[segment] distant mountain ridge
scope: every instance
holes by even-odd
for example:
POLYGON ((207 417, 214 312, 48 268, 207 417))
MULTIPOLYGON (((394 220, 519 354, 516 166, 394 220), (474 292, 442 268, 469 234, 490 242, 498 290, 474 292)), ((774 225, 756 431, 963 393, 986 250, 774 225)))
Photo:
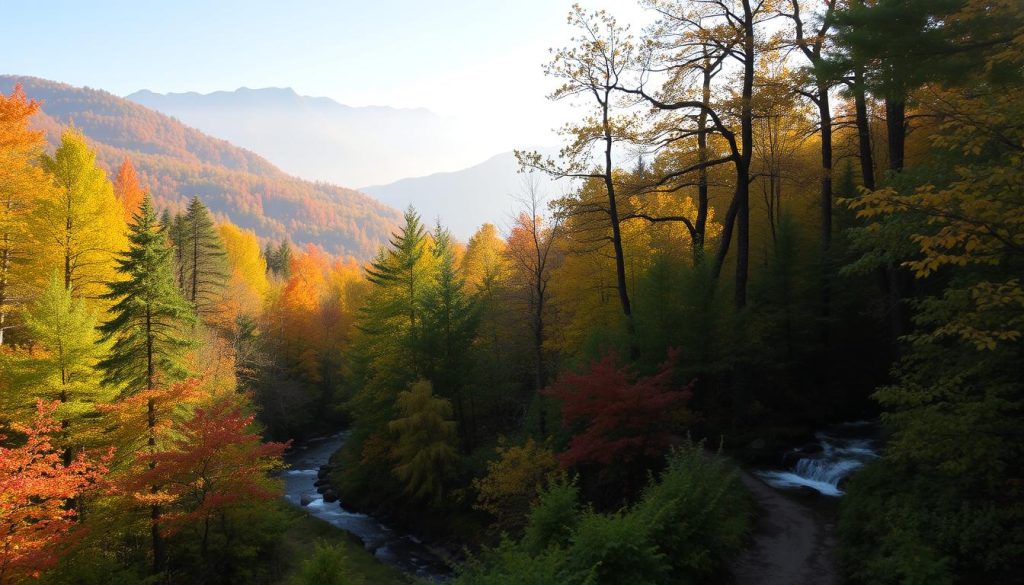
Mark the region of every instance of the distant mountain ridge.
POLYGON ((313 243, 334 254, 367 259, 387 240, 401 214, 357 191, 321 182, 310 182, 290 176, 259 155, 223 140, 213 138, 172 118, 99 89, 81 88, 32 77, 0 75, 0 91, 7 94, 20 82, 30 98, 43 100, 42 112, 33 123, 45 132, 50 145, 58 144, 62 127, 74 123, 96 148, 99 161, 109 172, 115 170, 125 156, 132 158, 144 185, 151 189, 158 207, 182 208, 190 196, 200 195, 214 213, 271 240, 290 238, 297 245, 313 243))
MULTIPOLYGON (((433 224, 437 218, 464 242, 486 221, 505 228, 521 208, 520 199, 526 195, 526 175, 519 173, 519 166, 512 152, 505 152, 494 156, 481 163, 460 171, 436 173, 428 176, 407 178, 389 184, 363 187, 359 190, 376 198, 383 203, 400 209, 413 205, 428 224, 433 224)), ((539 194, 545 198, 560 197, 563 186, 540 173, 533 173, 539 194)), ((551 155, 556 153, 549 149, 541 149, 542 154, 551 155)))
POLYGON ((233 91, 220 91, 204 94, 193 92, 160 94, 144 89, 128 95, 126 99, 173 117, 208 134, 221 138, 258 153, 289 173, 311 180, 325 180, 348 185, 388 182, 411 175, 424 174, 446 166, 446 149, 454 145, 456 140, 443 118, 423 108, 395 108, 384 106, 350 107, 327 97, 312 97, 300 95, 290 88, 268 88, 254 89, 242 87, 233 91))
POLYGON ((255 88, 241 87, 233 91, 216 91, 208 93, 192 92, 170 92, 162 94, 145 89, 140 90, 126 96, 124 98, 159 111, 159 106, 168 107, 172 104, 177 107, 187 106, 196 107, 210 107, 235 106, 239 105, 239 98, 243 99, 250 105, 274 105, 295 104, 327 110, 351 111, 355 110, 387 112, 408 112, 434 116, 431 112, 424 108, 396 108, 388 106, 362 106, 356 107, 342 104, 328 97, 308 96, 298 94, 292 87, 277 87, 255 88))

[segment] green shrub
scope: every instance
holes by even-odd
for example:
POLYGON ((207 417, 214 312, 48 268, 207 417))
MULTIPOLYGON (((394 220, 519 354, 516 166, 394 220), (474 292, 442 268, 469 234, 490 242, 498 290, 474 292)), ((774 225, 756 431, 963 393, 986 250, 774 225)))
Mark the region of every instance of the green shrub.
POLYGON ((304 562, 298 573, 293 579, 291 585, 358 585, 363 583, 362 579, 352 576, 349 567, 349 560, 344 549, 338 546, 332 546, 323 542, 318 542, 312 556, 304 562))
POLYGON ((641 515, 622 512, 613 514, 603 514, 590 512, 583 517, 572 539, 571 545, 566 551, 568 581, 572 583, 623 584, 641 585, 673 582, 670 578, 664 553, 659 550, 658 543, 652 539, 641 515))
POLYGON ((722 458, 707 455, 699 446, 689 445, 670 454, 667 466, 657 482, 650 482, 634 512, 647 528, 650 537, 665 555, 676 582, 698 582, 709 577, 733 554, 742 548, 751 521, 753 512, 752 504, 737 475, 722 458))
POLYGON ((537 504, 531 510, 522 543, 526 550, 533 554, 537 554, 553 546, 563 546, 567 544, 579 523, 581 514, 578 501, 579 491, 576 482, 563 477, 550 485, 541 495, 537 504))
POLYGON ((612 514, 581 511, 576 484, 564 478, 548 487, 532 510, 524 538, 518 543, 508 540, 465 563, 459 570, 456 585, 533 583, 539 585, 554 583, 572 585, 702 583, 713 580, 727 559, 741 549, 752 518, 752 504, 736 475, 721 458, 706 454, 699 446, 689 445, 670 455, 667 467, 657 482, 652 481, 635 507, 612 514))

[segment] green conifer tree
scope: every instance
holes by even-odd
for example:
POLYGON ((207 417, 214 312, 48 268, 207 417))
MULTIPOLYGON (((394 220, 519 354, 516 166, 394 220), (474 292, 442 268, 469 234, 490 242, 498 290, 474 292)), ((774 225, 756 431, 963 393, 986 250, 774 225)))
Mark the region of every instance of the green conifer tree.
MULTIPOLYGON (((105 297, 116 302, 111 311, 114 317, 100 326, 100 330, 113 344, 110 356, 98 363, 105 373, 105 382, 123 387, 123 393, 153 392, 186 375, 182 360, 184 351, 190 344, 184 334, 186 327, 195 322, 192 310, 175 285, 171 252, 167 245, 166 236, 160 228, 148 194, 134 218, 129 235, 129 248, 118 261, 117 271, 125 279, 109 283, 110 290, 105 297)), ((152 504, 150 509, 153 565, 154 574, 163 573, 166 556, 159 524, 162 513, 160 504, 152 504)), ((156 448, 156 419, 155 396, 151 393, 147 403, 148 446, 152 453, 156 448)), ((159 487, 151 486, 151 492, 156 493, 159 487)))
POLYGON ((434 282, 426 296, 425 333, 430 363, 428 375, 441 395, 452 400, 463 444, 469 450, 472 446, 472 416, 474 409, 471 401, 464 394, 466 383, 466 374, 470 369, 467 361, 476 325, 476 310, 465 290, 465 281, 458 272, 450 232, 438 224, 434 232, 433 256, 435 261, 434 282))
POLYGON ((184 295, 199 316, 206 315, 214 311, 219 300, 228 276, 227 255, 220 237, 216 230, 208 210, 198 197, 192 197, 183 220, 184 230, 182 242, 184 269, 184 295))

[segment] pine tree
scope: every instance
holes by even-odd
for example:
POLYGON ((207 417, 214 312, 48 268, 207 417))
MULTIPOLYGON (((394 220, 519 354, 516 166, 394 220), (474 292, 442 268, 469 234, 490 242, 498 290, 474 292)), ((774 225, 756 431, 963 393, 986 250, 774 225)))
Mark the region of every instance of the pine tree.
POLYGON ((187 209, 183 222, 184 230, 179 248, 184 248, 182 256, 184 264, 184 293, 198 315, 205 316, 214 311, 228 276, 227 257, 223 243, 212 222, 208 210, 198 197, 193 197, 187 209))
POLYGON ((429 376, 439 390, 454 402, 456 419, 466 449, 472 448, 472 404, 467 405, 464 395, 465 374, 469 369, 467 358, 477 322, 476 309, 465 291, 465 282, 456 269, 454 251, 449 231, 438 224, 434 232, 433 254, 436 265, 433 284, 426 299, 425 331, 431 362, 429 376))
POLYGON ((283 240, 277 249, 272 253, 273 259, 274 273, 285 278, 290 277, 292 253, 290 244, 287 240, 283 240))
POLYGON ((185 295, 186 287, 187 261, 186 257, 187 245, 187 229, 185 216, 179 212, 171 218, 168 212, 168 221, 162 224, 162 229, 166 231, 166 238, 172 249, 172 263, 174 279, 180 291, 185 295))
MULTIPOLYGON (((161 387, 185 376, 185 370, 181 362, 184 351, 190 344, 183 334, 184 328, 195 321, 192 311, 174 283, 171 251, 166 245, 166 236, 159 227, 149 196, 146 195, 131 228, 129 248, 118 261, 118 272, 124 279, 109 284, 110 291, 105 297, 117 302, 112 309, 113 317, 99 328, 113 343, 111 355, 98 364, 105 371, 105 382, 122 386, 125 394, 147 393, 148 443, 150 451, 155 451, 157 425, 155 409, 156 394, 161 387)), ((153 568, 155 574, 164 570, 165 554, 158 523, 161 517, 161 507, 158 502, 151 505, 153 568)))
POLYGON ((267 271, 277 275, 276 265, 274 261, 274 249, 271 243, 269 241, 264 247, 262 253, 266 266, 267 271))
POLYGON ((391 367, 401 370, 398 374, 413 378, 425 375, 429 365, 424 354, 424 321, 427 302, 434 279, 433 255, 429 254, 426 233, 417 213, 410 207, 405 214, 405 225, 393 237, 388 248, 383 249, 367 270, 367 279, 374 287, 360 318, 360 329, 371 336, 377 346, 373 353, 378 357, 387 358, 391 355, 391 367), (392 361, 400 355, 403 362, 400 366, 392 361))

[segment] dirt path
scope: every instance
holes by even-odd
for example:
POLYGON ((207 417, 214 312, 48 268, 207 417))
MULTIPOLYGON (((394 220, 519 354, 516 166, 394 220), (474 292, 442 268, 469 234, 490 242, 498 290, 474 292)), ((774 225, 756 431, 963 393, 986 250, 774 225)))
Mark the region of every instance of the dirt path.
POLYGON ((731 565, 734 585, 838 585, 839 581, 833 559, 835 544, 831 525, 825 521, 821 513, 775 490, 757 478, 744 472, 741 480, 758 502, 759 516, 754 528, 753 542, 750 548, 739 556, 731 565))

